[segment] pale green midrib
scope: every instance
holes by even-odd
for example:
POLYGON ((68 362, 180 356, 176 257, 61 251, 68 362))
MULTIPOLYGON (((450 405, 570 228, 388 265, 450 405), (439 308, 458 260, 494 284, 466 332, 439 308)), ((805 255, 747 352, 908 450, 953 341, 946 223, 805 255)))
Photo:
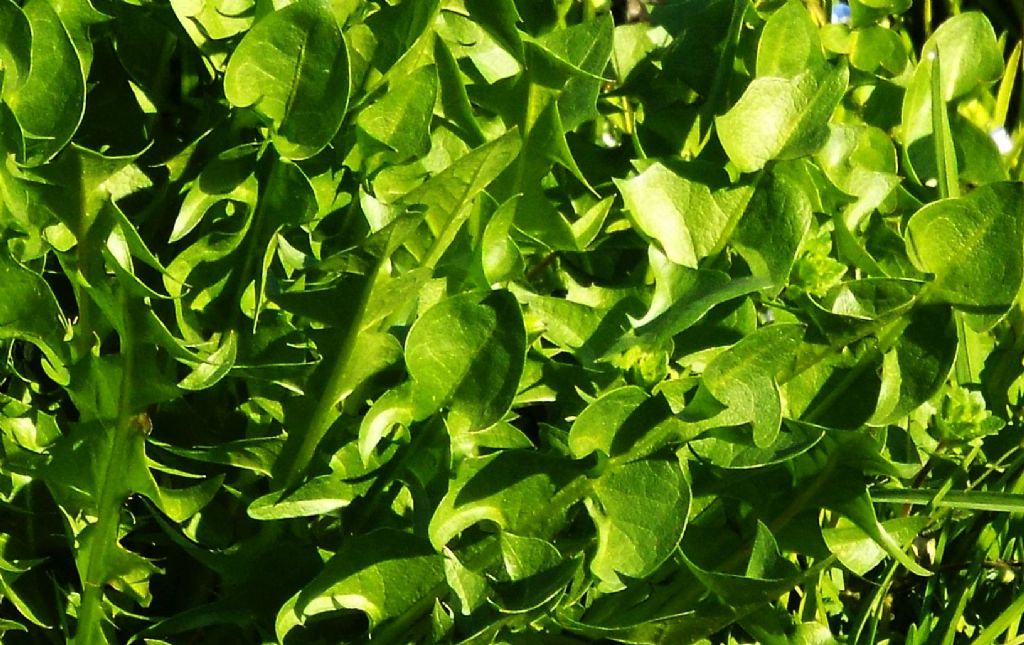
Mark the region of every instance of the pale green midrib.
POLYGON ((271 489, 275 492, 289 489, 297 483, 314 455, 316 448, 329 428, 332 411, 337 402, 337 397, 346 376, 349 362, 353 354, 358 337, 362 329, 368 303, 382 270, 382 265, 378 264, 364 287, 353 318, 346 329, 341 348, 308 423, 302 430, 302 438, 296 438, 299 443, 290 463, 283 464, 283 472, 272 481, 271 489))
POLYGON ((98 492, 98 517, 82 582, 83 588, 79 620, 74 641, 75 645, 95 645, 94 634, 101 629, 104 579, 103 573, 107 566, 108 550, 111 546, 117 549, 117 535, 120 518, 120 507, 124 500, 114 484, 122 478, 124 469, 123 459, 131 431, 131 405, 135 367, 132 313, 127 308, 126 296, 122 291, 121 298, 122 310, 125 316, 122 340, 124 366, 123 365, 114 435, 98 492))
POLYGON ((456 206, 449 211, 449 218, 431 246, 426 257, 423 262, 423 266, 433 269, 441 258, 462 225, 468 217, 468 213, 464 213, 469 202, 480 192, 484 190, 487 186, 477 186, 480 177, 493 159, 505 152, 501 146, 492 146, 483 157, 471 175, 460 194, 455 198, 456 206))

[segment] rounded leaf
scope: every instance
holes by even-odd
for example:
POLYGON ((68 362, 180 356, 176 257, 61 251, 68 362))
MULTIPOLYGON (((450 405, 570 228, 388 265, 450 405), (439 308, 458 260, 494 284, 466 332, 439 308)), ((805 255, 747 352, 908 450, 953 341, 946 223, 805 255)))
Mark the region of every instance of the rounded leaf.
MULTIPOLYGON (((82 66, 74 46, 57 13, 46 0, 32 0, 22 8, 31 29, 31 65, 27 76, 7 101, 25 134, 25 157, 28 164, 37 165, 50 160, 71 140, 84 115, 86 89, 82 66)), ((12 46, 17 34, 12 33, 12 46)))
POLYGON ((587 499, 587 508, 597 528, 597 549, 591 565, 591 571, 611 589, 621 589, 623 584, 619 577, 642 578, 649 575, 671 555, 681 539, 687 523, 691 496, 689 485, 677 461, 673 458, 652 458, 631 462, 605 471, 592 485, 592 496, 587 499))
POLYGON ((513 295, 507 291, 462 294, 445 299, 424 313, 409 331, 406 347, 406 364, 415 384, 418 401, 425 409, 438 410, 446 407, 449 411, 449 423, 458 423, 465 431, 483 428, 501 419, 508 410, 516 393, 525 361, 526 335, 521 309, 513 295))
POLYGON ((1008 312, 1017 295, 1024 277, 1024 228, 1020 215, 1024 207, 1024 183, 1000 182, 979 187, 963 198, 941 200, 926 205, 909 220, 907 231, 907 241, 911 258, 919 269, 934 275, 934 281, 929 287, 931 299, 949 304, 969 314, 968 322, 979 332, 989 329, 1008 312))
POLYGON ((349 67, 346 44, 336 21, 325 4, 318 0, 301 0, 263 18, 249 31, 232 54, 225 72, 224 85, 226 98, 235 107, 251 107, 272 124, 274 145, 283 158, 296 159, 311 157, 327 146, 338 130, 347 109, 350 88, 349 67))

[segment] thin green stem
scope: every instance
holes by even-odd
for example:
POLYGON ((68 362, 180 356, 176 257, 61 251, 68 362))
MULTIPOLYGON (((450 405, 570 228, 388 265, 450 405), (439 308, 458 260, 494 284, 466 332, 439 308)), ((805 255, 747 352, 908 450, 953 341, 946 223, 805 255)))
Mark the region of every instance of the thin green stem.
POLYGON ((960 196, 958 169, 955 150, 953 144, 946 102, 943 97, 941 74, 941 61, 939 51, 936 46, 930 53, 931 61, 931 111, 934 148, 938 177, 938 187, 942 198, 955 198, 960 196))
POLYGON ((647 159, 647 154, 640 139, 636 124, 636 119, 635 110, 631 101, 628 96, 624 96, 621 100, 624 111, 625 125, 634 147, 634 151, 638 159, 647 159))
POLYGON ((749 4, 747 0, 734 0, 726 39, 721 55, 718 59, 711 87, 704 102, 700 107, 696 125, 698 129, 696 140, 689 136, 682 156, 689 158, 698 156, 710 138, 711 126, 715 116, 721 111, 726 93, 734 72, 735 53, 743 26, 743 18, 749 4))
POLYGON ((1017 513, 1024 513, 1024 495, 1010 493, 981 491, 955 491, 951 490, 944 492, 940 489, 906 489, 882 487, 870 488, 872 500, 879 503, 891 503, 917 505, 931 505, 935 507, 970 510, 975 512, 986 511, 1017 513))
POLYGON ((958 314, 954 314, 956 322, 956 326, 958 339, 958 350, 956 356, 954 369, 957 382, 961 385, 965 386, 973 382, 974 366, 974 362, 967 335, 967 330, 962 316, 958 314))
POLYGON ((584 22, 588 22, 595 19, 597 16, 595 3, 591 0, 581 0, 582 4, 583 16, 584 22))
MULTIPOLYGON (((900 566, 898 562, 894 561, 889 566, 882 582, 876 589, 872 595, 870 600, 859 615, 850 632, 849 642, 855 644, 861 642, 864 629, 869 619, 877 613, 875 608, 880 608, 890 587, 896 571, 900 566)), ((872 638, 867 642, 875 642, 872 638)))

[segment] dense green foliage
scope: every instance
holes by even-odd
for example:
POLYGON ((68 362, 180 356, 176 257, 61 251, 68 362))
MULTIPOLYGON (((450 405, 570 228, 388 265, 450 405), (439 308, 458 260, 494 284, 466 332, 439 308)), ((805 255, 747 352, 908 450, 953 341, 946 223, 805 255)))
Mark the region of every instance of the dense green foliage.
POLYGON ((5 643, 406 643, 831 643, 1019 643, 1024 632, 1024 439, 1024 197, 1020 95, 1022 3, 882 0, 823 0, 664 0, 643 11, 593 0, 0 0, 0 440, 0 635, 5 643))

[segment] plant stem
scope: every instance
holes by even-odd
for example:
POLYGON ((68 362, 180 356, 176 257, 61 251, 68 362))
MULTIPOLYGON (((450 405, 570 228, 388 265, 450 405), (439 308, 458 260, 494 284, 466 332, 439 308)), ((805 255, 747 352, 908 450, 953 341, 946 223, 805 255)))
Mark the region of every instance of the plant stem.
POLYGON ((134 430, 131 404, 135 371, 135 360, 132 313, 129 309, 126 293, 122 290, 120 294, 124 323, 120 333, 121 353, 123 364, 116 420, 113 429, 113 435, 99 487, 97 498, 98 516, 91 535, 84 576, 82 580, 83 592, 78 619, 78 625, 74 641, 75 645, 90 645, 107 642, 102 633, 103 603, 103 588, 107 581, 108 557, 112 549, 117 549, 121 507, 127 494, 121 483, 126 466, 126 458, 134 430))
POLYGON ((595 19, 597 17, 595 4, 593 0, 582 0, 583 20, 585 23, 595 19))

